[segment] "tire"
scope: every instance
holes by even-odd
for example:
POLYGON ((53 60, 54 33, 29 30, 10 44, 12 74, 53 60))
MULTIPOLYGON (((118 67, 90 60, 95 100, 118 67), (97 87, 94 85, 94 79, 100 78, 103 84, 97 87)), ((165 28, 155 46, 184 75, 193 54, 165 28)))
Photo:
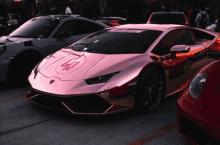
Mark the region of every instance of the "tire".
POLYGON ((41 59, 42 58, 33 54, 35 53, 31 52, 25 52, 20 55, 16 56, 11 62, 9 68, 8 78, 9 82, 21 84, 27 84, 28 82, 28 77, 32 70, 38 63, 41 59))
POLYGON ((151 67, 147 69, 143 73, 138 80, 135 96, 135 104, 138 109, 144 112, 150 112, 156 110, 158 106, 163 99, 165 94, 165 87, 166 89, 165 82, 165 78, 164 78, 162 73, 161 70, 155 67, 151 67))
POLYGON ((187 72, 190 68, 192 66, 193 62, 191 59, 188 59, 184 61, 181 67, 181 74, 183 74, 187 72))

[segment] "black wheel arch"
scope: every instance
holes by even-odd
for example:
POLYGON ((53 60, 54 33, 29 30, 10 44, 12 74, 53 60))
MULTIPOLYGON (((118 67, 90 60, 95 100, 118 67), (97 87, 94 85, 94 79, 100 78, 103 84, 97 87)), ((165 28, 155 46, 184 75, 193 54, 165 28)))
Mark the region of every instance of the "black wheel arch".
POLYGON ((17 58, 27 54, 31 56, 34 55, 34 57, 36 57, 40 59, 43 59, 44 58, 44 54, 42 52, 35 50, 31 49, 27 49, 25 50, 24 50, 18 53, 14 58, 17 58))
MULTIPOLYGON (((161 70, 162 74, 163 74, 164 86, 164 91, 165 89, 163 97, 165 97, 166 91, 166 73, 164 68, 160 64, 154 63, 155 64, 146 65, 140 72, 137 78, 137 82, 136 86, 137 86, 139 82, 146 70, 153 67, 158 69, 161 70)), ((134 101, 135 99, 135 108, 139 110, 141 110, 141 109, 138 105, 136 98, 137 97, 136 95, 134 101)), ((138 89, 134 90, 137 91, 137 90, 138 89)))
POLYGON ((33 56, 39 60, 39 61, 43 59, 44 57, 42 53, 36 50, 32 50, 28 49, 30 50, 25 50, 20 52, 10 61, 9 66, 9 70, 8 68, 9 72, 11 70, 13 65, 14 65, 16 59, 21 58, 26 55, 27 55, 28 53, 29 57, 33 57, 33 56))
MULTIPOLYGON (((166 73, 164 67, 159 64, 155 63, 154 64, 146 65, 140 72, 138 76, 137 80, 139 80, 143 74, 148 68, 153 67, 158 68, 160 71, 161 69, 161 71, 163 75, 164 83, 166 84, 166 73)), ((166 85, 164 86, 166 87, 166 85)))

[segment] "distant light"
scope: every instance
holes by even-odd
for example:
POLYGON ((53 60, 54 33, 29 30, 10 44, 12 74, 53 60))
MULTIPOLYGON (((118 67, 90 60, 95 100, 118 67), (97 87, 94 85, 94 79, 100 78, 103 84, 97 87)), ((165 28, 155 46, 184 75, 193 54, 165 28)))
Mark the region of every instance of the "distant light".
POLYGON ((95 43, 99 41, 100 40, 96 40, 96 41, 93 42, 95 43))
POLYGON ((82 49, 85 50, 87 50, 87 48, 82 49))

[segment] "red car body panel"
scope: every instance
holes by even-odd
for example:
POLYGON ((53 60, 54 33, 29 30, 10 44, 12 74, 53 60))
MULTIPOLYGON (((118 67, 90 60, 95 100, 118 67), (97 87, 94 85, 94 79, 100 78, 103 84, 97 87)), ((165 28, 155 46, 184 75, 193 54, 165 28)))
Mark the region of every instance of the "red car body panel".
POLYGON ((183 96, 185 97, 183 97, 190 105, 195 106, 200 110, 215 117, 220 119, 220 112, 219 114, 220 106, 219 104, 220 100, 220 65, 220 61, 218 62, 212 63, 208 65, 208 69, 203 69, 199 72, 207 74, 207 79, 204 87, 198 100, 192 97, 183 96), (212 90, 214 91, 211 91, 212 90))
POLYGON ((176 59, 169 56, 161 56, 154 54, 151 52, 158 43, 169 31, 179 29, 195 29, 190 27, 178 25, 168 25, 146 24, 139 24, 133 25, 130 24, 126 25, 122 25, 111 28, 112 29, 148 29, 164 31, 152 44, 145 53, 140 54, 104 54, 84 52, 75 51, 69 48, 64 48, 42 60, 38 67, 40 68, 39 72, 35 74, 35 66, 28 79, 32 89, 27 96, 27 100, 31 100, 38 97, 39 95, 44 96, 53 97, 60 101, 56 102, 62 105, 71 112, 75 114, 108 114, 128 110, 134 108, 134 95, 128 93, 132 83, 135 84, 141 73, 148 67, 153 65, 159 67, 164 73, 164 77, 166 84, 166 89, 165 96, 169 96, 171 93, 175 93, 183 90, 186 85, 182 86, 186 81, 193 77, 194 74, 203 66, 213 61, 213 59, 203 58, 193 63, 192 67, 185 73, 181 75, 181 68, 184 61, 188 59, 194 59, 195 53, 199 53, 207 50, 208 47, 216 42, 218 35, 211 32, 206 32, 214 36, 213 40, 190 46, 191 50, 186 54, 176 55, 176 59), (80 96, 94 96, 101 102, 107 105, 102 108, 103 112, 85 112, 78 110, 70 105, 69 105, 67 100, 74 97, 78 98, 80 96), (96 77, 120 71, 120 72, 105 83, 92 84, 88 85, 84 80, 96 77), (172 74, 171 72, 175 71, 177 72, 172 74), (174 77, 171 80, 170 76, 174 77))
POLYGON ((184 122, 180 123, 181 118, 186 118, 191 121, 193 122, 206 131, 218 140, 220 141, 220 114, 219 112, 220 108, 219 104, 220 100, 220 61, 214 61, 198 71, 197 74, 199 73, 203 73, 207 74, 207 79, 204 87, 198 99, 193 98, 189 93, 189 84, 191 80, 190 80, 185 84, 186 86, 184 90, 180 95, 178 99, 177 116, 177 117, 179 124, 179 132, 182 136, 185 139, 190 142, 194 144, 197 144, 194 140, 189 137, 184 133, 183 128, 184 122))

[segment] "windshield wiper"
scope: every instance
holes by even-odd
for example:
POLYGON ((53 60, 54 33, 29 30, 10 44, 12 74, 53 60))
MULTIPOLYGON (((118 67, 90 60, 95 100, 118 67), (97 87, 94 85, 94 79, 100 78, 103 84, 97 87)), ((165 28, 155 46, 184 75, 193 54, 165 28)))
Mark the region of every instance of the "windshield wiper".
POLYGON ((70 48, 76 51, 78 51, 78 49, 77 49, 73 46, 68 46, 68 48, 70 48))
POLYGON ((19 37, 28 38, 26 36, 16 35, 12 36, 9 37, 19 37))
POLYGON ((7 38, 6 40, 10 42, 14 42, 13 41, 7 38))

